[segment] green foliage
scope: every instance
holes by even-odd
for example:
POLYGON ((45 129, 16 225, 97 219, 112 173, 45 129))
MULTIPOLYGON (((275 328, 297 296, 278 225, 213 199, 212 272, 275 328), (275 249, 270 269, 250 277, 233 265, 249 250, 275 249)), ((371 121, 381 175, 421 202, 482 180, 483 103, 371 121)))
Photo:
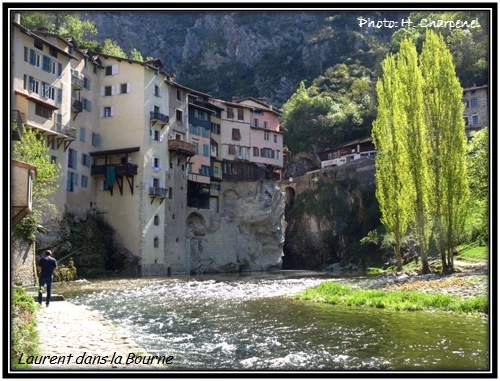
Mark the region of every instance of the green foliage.
POLYGON ((25 290, 21 287, 16 286, 12 293, 12 308, 11 351, 12 367, 15 369, 30 367, 30 365, 19 365, 17 361, 20 357, 22 353, 25 356, 33 356, 38 354, 38 336, 36 328, 35 310, 36 308, 33 297, 28 295, 25 290))
POLYGON ((408 39, 402 41, 395 59, 389 55, 384 64, 384 82, 379 81, 377 88, 379 101, 378 115, 372 131, 375 145, 379 151, 376 158, 377 198, 381 204, 382 222, 389 232, 395 235, 396 251, 405 232, 407 220, 417 234, 424 273, 429 272, 427 257, 431 223, 433 223, 439 250, 442 255, 444 271, 453 271, 452 250, 461 235, 467 210, 468 188, 465 172, 465 138, 463 120, 462 90, 455 72, 451 56, 442 37, 428 30, 419 59, 415 43, 408 39), (445 248, 448 252, 447 261, 444 255, 445 248))
POLYGON ((472 195, 474 199, 480 202, 487 202, 489 195, 489 135, 488 127, 471 133, 471 139, 468 144, 467 149, 468 156, 467 159, 467 175, 472 195))
POLYGON ((443 37, 433 32, 427 31, 420 58, 424 84, 424 94, 426 114, 426 125, 428 137, 428 143, 431 148, 432 155, 428 164, 432 181, 432 187, 430 195, 432 216, 439 250, 442 256, 443 270, 447 272, 453 271, 453 265, 452 252, 461 237, 468 209, 469 191, 466 170, 466 138, 464 132, 463 112, 464 108, 462 100, 463 92, 456 74, 451 53, 447 48, 443 37))
POLYGON ((295 299, 304 300, 310 300, 320 302, 357 307, 363 307, 382 308, 399 311, 449 311, 464 314, 488 314, 488 298, 485 296, 478 296, 467 299, 464 299, 456 295, 433 293, 426 293, 418 291, 388 291, 368 289, 360 289, 353 285, 343 285, 333 282, 325 282, 313 288, 310 288, 301 293, 294 296, 295 299))
POLYGON ((37 228, 41 221, 43 209, 50 209, 51 205, 47 198, 58 189, 57 179, 62 175, 60 170, 61 168, 60 164, 52 163, 48 154, 49 150, 45 144, 43 138, 32 129, 26 129, 23 125, 23 131, 21 141, 15 141, 12 145, 12 158, 36 166, 37 175, 33 182, 32 196, 33 206, 32 212, 17 225, 14 230, 14 236, 21 237, 30 242, 34 242, 37 228))
POLYGON ((297 90, 283 106, 282 124, 288 129, 285 135, 285 143, 293 153, 304 151, 319 151, 329 147, 339 145, 347 141, 366 136, 369 132, 371 124, 375 116, 376 108, 373 99, 373 84, 371 71, 366 68, 357 61, 351 65, 343 64, 338 64, 327 69, 323 75, 315 79, 310 87, 306 89, 305 82, 301 82, 297 90))
POLYGON ((102 48, 100 52, 104 54, 116 57, 127 58, 127 55, 117 43, 108 38, 109 39, 105 39, 102 48))
POLYGON ((154 58, 147 56, 149 57, 143 57, 142 53, 135 48, 133 48, 130 53, 130 59, 141 62, 152 60, 154 58))

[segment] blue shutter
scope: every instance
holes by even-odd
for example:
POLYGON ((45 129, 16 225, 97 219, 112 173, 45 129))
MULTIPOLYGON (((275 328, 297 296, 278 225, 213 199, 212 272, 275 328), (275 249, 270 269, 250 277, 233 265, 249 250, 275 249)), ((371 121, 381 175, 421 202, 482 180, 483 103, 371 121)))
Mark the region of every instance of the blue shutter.
POLYGON ((76 172, 74 175, 74 184, 77 185, 78 185, 78 175, 76 172))
POLYGON ((76 169, 77 167, 77 151, 75 150, 73 150, 73 159, 72 157, 73 161, 72 161, 73 163, 73 168, 76 169))
POLYGON ((49 72, 51 71, 51 62, 50 58, 44 55, 43 57, 43 61, 42 68, 44 71, 49 72))
POLYGON ((67 173, 67 191, 72 191, 72 179, 71 174, 72 174, 69 170, 67 173))
POLYGON ((27 47, 24 47, 24 61, 27 62, 28 62, 29 50, 27 47))
POLYGON ((87 101, 87 106, 86 108, 88 112, 89 110, 89 113, 92 109, 92 102, 88 100, 87 101))
POLYGON ((58 76, 61 76, 62 74, 62 64, 60 63, 58 63, 58 76))
POLYGON ((85 142, 85 134, 86 132, 85 128, 81 127, 80 130, 80 141, 85 142))
POLYGON ((63 89, 59 88, 57 90, 57 97, 56 102, 60 104, 62 103, 62 90, 63 89))
POLYGON ((30 54, 29 63, 34 66, 36 63, 36 58, 35 51, 32 49, 30 49, 30 54))

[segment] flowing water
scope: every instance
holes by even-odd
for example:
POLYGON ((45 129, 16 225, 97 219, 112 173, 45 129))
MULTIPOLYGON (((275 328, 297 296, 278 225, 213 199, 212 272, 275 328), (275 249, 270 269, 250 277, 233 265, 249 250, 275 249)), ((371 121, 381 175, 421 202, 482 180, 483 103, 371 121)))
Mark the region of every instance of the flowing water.
POLYGON ((277 273, 268 273, 188 277, 150 278, 73 282, 72 289, 63 291, 68 301, 88 306, 118 325, 151 354, 174 356, 174 369, 205 370, 428 370, 484 370, 488 369, 489 347, 488 323, 485 319, 442 313, 391 312, 379 309, 332 306, 320 303, 294 300, 288 296, 332 278, 322 274, 307 272, 282 271, 277 273))

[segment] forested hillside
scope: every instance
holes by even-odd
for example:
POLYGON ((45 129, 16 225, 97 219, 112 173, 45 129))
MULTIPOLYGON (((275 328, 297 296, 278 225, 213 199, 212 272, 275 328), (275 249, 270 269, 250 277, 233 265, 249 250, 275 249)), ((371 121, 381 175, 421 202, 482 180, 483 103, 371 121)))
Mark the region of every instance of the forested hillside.
POLYGON ((396 53, 403 38, 412 37, 419 50, 430 20, 475 20, 474 27, 432 28, 443 34, 453 56, 458 76, 463 87, 486 84, 488 80, 489 36, 488 13, 477 11, 418 12, 342 11, 153 11, 46 12, 24 12, 23 23, 31 29, 41 24, 62 35, 74 37, 82 47, 139 60, 159 57, 165 65, 165 70, 176 75, 178 82, 221 99, 229 99, 233 96, 265 97, 276 106, 284 109, 285 142, 293 154, 302 151, 314 152, 369 134, 376 114, 375 84, 380 75, 380 64, 389 52, 396 53), (372 27, 360 26, 360 18, 376 22, 383 20, 397 21, 400 27, 401 20, 412 20, 411 28, 372 27), (420 20, 427 20, 427 24, 419 25, 420 20))

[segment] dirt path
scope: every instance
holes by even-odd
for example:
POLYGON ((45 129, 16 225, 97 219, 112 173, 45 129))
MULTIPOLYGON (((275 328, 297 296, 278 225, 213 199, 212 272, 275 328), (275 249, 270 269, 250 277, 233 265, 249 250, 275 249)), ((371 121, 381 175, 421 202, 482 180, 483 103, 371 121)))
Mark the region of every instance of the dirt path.
MULTIPOLYGON (((36 313, 37 325, 40 341, 40 352, 37 363, 44 357, 44 364, 33 365, 32 370, 98 370, 150 370, 163 371, 168 370, 168 365, 162 365, 164 359, 156 359, 146 354, 145 350, 139 346, 122 332, 121 330, 110 323, 97 313, 86 308, 66 301, 53 301, 48 308, 43 303, 36 313)), ((30 359, 21 359, 27 363, 30 359)), ((168 361, 167 355, 163 358, 168 361)), ((173 364, 173 358, 169 360, 173 364)))

